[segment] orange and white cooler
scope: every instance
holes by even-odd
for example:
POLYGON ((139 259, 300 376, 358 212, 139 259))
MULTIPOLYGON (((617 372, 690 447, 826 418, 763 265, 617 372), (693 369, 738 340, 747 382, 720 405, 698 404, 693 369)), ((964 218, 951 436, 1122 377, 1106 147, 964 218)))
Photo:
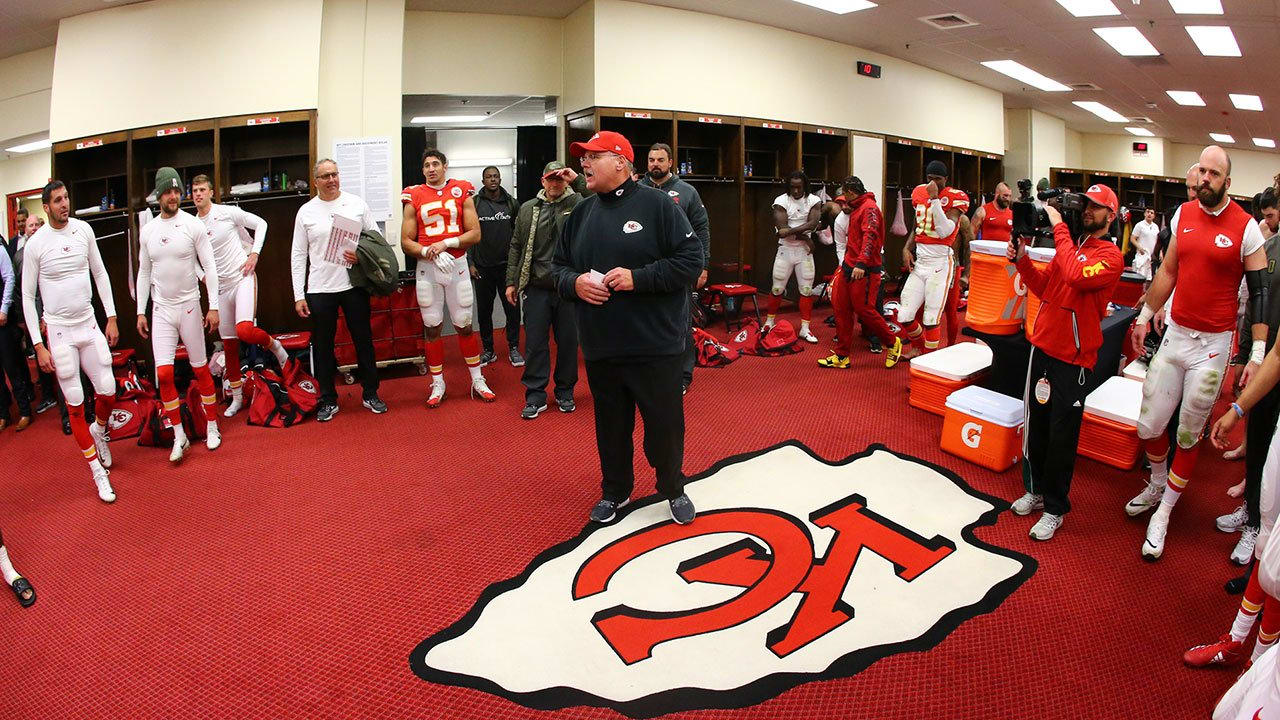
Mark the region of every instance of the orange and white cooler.
POLYGON ((1024 410, 1022 401, 978 386, 969 386, 954 392, 947 398, 940 449, 979 465, 1001 473, 1011 467, 1021 458, 1024 410))
MULTIPOLYGON (((1026 293, 1026 302, 1025 325, 1026 332, 1029 336, 1034 326, 1034 322, 1040 308, 1041 300, 1024 285, 1019 276, 1018 284, 1026 293)), ((1056 254, 1056 248, 1028 248, 1027 253, 1034 267, 1043 272, 1047 271, 1056 254)))
POLYGON ((1078 445, 1078 454, 1121 469, 1131 469, 1138 458, 1140 446, 1136 428, 1142 400, 1142 382, 1124 377, 1111 377, 1087 396, 1084 406, 1085 410, 1078 445))
POLYGON ((970 243, 970 284, 965 319, 967 325, 980 332, 1003 335, 1016 334, 1022 327, 1026 309, 1026 291, 1017 277, 1016 267, 1006 257, 1008 243, 1003 242, 978 240, 970 243))
POLYGON ((1138 360, 1134 360, 1126 365, 1122 372, 1123 377, 1141 382, 1145 380, 1147 369, 1147 365, 1138 360))
POLYGON ((944 415, 947 396, 957 390, 975 384, 992 365, 992 350, 984 344, 972 342, 963 342, 911 359, 909 371, 909 405, 939 415, 944 415))

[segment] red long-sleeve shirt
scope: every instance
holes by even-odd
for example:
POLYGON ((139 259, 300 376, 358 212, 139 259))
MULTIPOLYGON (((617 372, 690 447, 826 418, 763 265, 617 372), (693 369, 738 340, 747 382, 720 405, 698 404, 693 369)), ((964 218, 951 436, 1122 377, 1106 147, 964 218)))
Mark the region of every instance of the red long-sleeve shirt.
POLYGON ((841 263, 851 269, 858 267, 873 272, 881 271, 882 264, 882 250, 885 232, 884 217, 876 203, 874 193, 866 192, 852 199, 845 256, 841 263))
POLYGON ((1100 323, 1105 316, 1108 302, 1123 270, 1123 257, 1118 248, 1108 240, 1088 236, 1081 245, 1074 242, 1066 225, 1059 222, 1054 228, 1056 255, 1046 271, 1039 271, 1025 253, 1016 263, 1023 282, 1043 303, 1029 334, 1032 345, 1054 358, 1083 367, 1094 368, 1102 338, 1100 323))

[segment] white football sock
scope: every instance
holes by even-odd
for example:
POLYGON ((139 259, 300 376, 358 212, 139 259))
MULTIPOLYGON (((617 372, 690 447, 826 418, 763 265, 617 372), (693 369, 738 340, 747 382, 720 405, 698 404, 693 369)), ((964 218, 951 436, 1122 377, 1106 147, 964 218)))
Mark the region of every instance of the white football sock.
POLYGON ((1168 476, 1168 455, 1163 459, 1159 461, 1148 459, 1151 469, 1150 477, 1152 482, 1156 483, 1162 486, 1167 486, 1168 476))
POLYGON ((20 576, 13 567, 9 558, 6 546, 0 546, 0 573, 2 573, 6 585, 10 585, 20 576))
POLYGON ((1260 656, 1275 644, 1276 638, 1272 637, 1268 640, 1264 638, 1262 633, 1260 632, 1257 638, 1250 660, 1251 663, 1256 662, 1260 656))
POLYGON ((801 327, 800 334, 802 335, 809 334, 809 321, 801 321, 801 327))
POLYGON ((173 425, 174 439, 175 444, 181 444, 187 441, 184 428, 181 424, 173 425))
POLYGON ((283 366, 289 358, 287 352, 280 341, 278 339, 272 338, 270 349, 277 359, 280 365, 283 366))
POLYGON ((1238 612, 1230 631, 1231 638, 1238 642, 1242 642, 1246 639, 1253 627, 1257 618, 1257 613, 1250 614, 1241 608, 1238 612))
POLYGON ((479 364, 474 366, 468 366, 468 371, 469 369, 471 379, 473 382, 479 379, 483 379, 482 368, 479 364))
POLYGON ((99 474, 107 471, 105 468, 97 457, 89 461, 89 465, 93 474, 99 474))

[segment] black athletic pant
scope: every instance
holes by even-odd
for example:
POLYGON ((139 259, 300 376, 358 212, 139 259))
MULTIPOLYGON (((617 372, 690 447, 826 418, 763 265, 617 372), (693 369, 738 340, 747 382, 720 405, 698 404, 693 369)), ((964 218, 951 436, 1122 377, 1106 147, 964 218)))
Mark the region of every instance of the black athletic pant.
POLYGON ((523 294, 522 305, 526 337, 526 361, 521 380, 526 389, 526 403, 543 406, 547 400, 547 386, 551 374, 550 337, 554 330, 556 345, 555 371, 555 397, 559 400, 572 400, 575 386, 578 380, 578 344, 574 306, 553 290, 528 286, 523 294))
POLYGON ((5 377, 0 377, 0 419, 10 420, 10 402, 16 402, 19 417, 29 417, 33 415, 32 403, 33 395, 26 358, 23 353, 20 332, 15 323, 8 323, 4 326, 0 326, 0 369, 5 377))
POLYGON ((586 361, 585 366, 588 382, 594 399, 596 437, 602 475, 602 498, 620 502, 629 498, 634 487, 633 434, 637 407, 644 424, 643 447, 647 461, 656 471, 657 492, 669 500, 682 495, 685 479, 682 471, 684 436, 684 417, 681 387, 682 354, 673 355, 586 361))
POLYGON ((337 402, 335 378, 337 364, 334 349, 339 307, 343 312, 346 325, 353 341, 359 368, 358 376, 363 387, 363 397, 367 399, 377 395, 379 384, 370 325, 370 300, 368 292, 360 288, 352 288, 338 293, 307 293, 306 297, 313 321, 312 347, 314 354, 315 375, 320 387, 320 404, 332 404, 337 402))
POLYGON ((1068 495, 1072 478, 1088 383, 1093 371, 1051 357, 1033 346, 1030 359, 1025 400, 1025 459, 1023 465, 1024 486, 1027 492, 1043 496, 1045 513, 1064 516, 1070 509, 1068 495), (1036 385, 1043 377, 1050 383, 1050 395, 1046 403, 1039 403, 1035 397, 1036 385))
POLYGON ((483 349, 487 352, 492 352, 494 347, 493 336, 493 314, 495 293, 501 303, 505 314, 507 342, 509 349, 519 349, 520 311, 515 305, 508 303, 505 295, 507 267, 505 264, 497 267, 477 267, 478 277, 472 278, 476 299, 476 309, 479 317, 480 333, 483 349))
POLYGON ((1257 529, 1260 524, 1260 512, 1259 507, 1262 476, 1267 456, 1280 414, 1280 390, 1273 389, 1261 398, 1251 410, 1246 421, 1245 492, 1244 496, 1247 516, 1246 524, 1257 529))
MULTIPOLYGON (((692 334, 693 325, 692 320, 692 312, 690 312, 689 319, 689 325, 690 331, 686 337, 686 346, 683 354, 682 371, 682 384, 686 387, 691 385, 693 377, 693 371, 696 364, 697 350, 694 344, 692 334)), ((694 301, 691 293, 689 302, 691 308, 694 301)))

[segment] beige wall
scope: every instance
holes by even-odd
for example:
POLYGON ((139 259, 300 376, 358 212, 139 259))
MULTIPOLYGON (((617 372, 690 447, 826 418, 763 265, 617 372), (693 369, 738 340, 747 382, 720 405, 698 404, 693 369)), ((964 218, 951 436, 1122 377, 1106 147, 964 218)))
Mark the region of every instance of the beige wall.
MULTIPOLYGON (((144 3, 110 8, 65 19, 60 22, 53 74, 49 131, 55 141, 102 132, 193 119, 258 112, 316 107, 322 0, 221 0, 212 4, 204 0, 155 0, 144 3), (200 82, 191 82, 191 66, 202 64, 206 70, 200 82), (162 71, 169 78, 161 83, 162 71)), ((398 38, 385 40, 397 45, 394 67, 399 65, 398 38)), ((348 41, 360 42, 347 28, 348 41)))
POLYGON ((1031 176, 1032 137, 1031 110, 1023 108, 1007 108, 1004 112, 1005 151, 1003 161, 1004 178, 1015 180, 1031 176))
MULTIPOLYGON (((1280 172, 1280 154, 1251 151, 1227 148, 1232 160, 1232 185, 1230 190, 1232 194, 1250 196, 1273 184, 1275 175, 1280 172)), ((1181 177, 1191 165, 1197 163, 1204 146, 1170 143, 1166 154, 1165 175, 1181 177)))
POLYGON ((1064 167, 1077 168, 1082 167, 1083 157, 1083 137, 1082 133, 1070 129, 1066 129, 1065 134, 1065 146, 1064 167))
MULTIPOLYGON (((12 193, 41 188, 48 182, 51 171, 51 151, 45 150, 21 155, 15 155, 6 160, 0 162, 0 188, 5 196, 12 193)), ((0 197, 0 233, 8 235, 8 208, 4 197, 0 197)))
POLYGON ((1030 174, 1022 177, 1029 177, 1034 182, 1049 176, 1049 167, 1065 167, 1067 150, 1065 122, 1061 119, 1032 109, 1030 113, 1031 137, 1032 141, 1031 150, 1030 174))
POLYGON ((561 62, 561 19, 489 14, 409 11, 404 13, 403 70, 403 94, 532 95, 559 95, 562 81, 561 62), (436 72, 440 58, 465 58, 465 62, 455 65, 456 71, 436 72))
POLYGON ((1160 138, 1140 138, 1130 135, 1083 134, 1081 142, 1081 166, 1086 169, 1111 172, 1159 175, 1165 175, 1165 141, 1160 138), (1132 142, 1144 140, 1148 142, 1149 151, 1146 157, 1134 157, 1132 150, 1132 142))
POLYGON ((21 54, 0 60, 0 141, 9 141, 47 132, 49 128, 49 116, 54 58, 54 47, 50 47, 21 54))
POLYGON ((594 0, 597 49, 594 65, 596 105, 647 107, 757 117, 843 127, 872 132, 895 134, 997 153, 1004 152, 1002 93, 923 67, 855 47, 743 21, 620 0, 594 0), (671 62, 650 63, 637 56, 635 40, 649 33, 662 36, 673 57, 671 62), (776 78, 795 66, 799 57, 809 70, 788 74, 785 107, 763 79, 776 78), (856 76, 853 66, 860 58, 883 65, 884 79, 875 80, 856 76), (941 123, 935 114, 920 112, 915 99, 925 97, 938 107, 964 108, 941 123), (621 37, 628 41, 625 51, 602 52, 605 41, 621 37))
POLYGON ((595 69, 597 38, 595 27, 595 1, 589 1, 564 19, 562 33, 562 84, 559 110, 561 115, 595 105, 595 69))

